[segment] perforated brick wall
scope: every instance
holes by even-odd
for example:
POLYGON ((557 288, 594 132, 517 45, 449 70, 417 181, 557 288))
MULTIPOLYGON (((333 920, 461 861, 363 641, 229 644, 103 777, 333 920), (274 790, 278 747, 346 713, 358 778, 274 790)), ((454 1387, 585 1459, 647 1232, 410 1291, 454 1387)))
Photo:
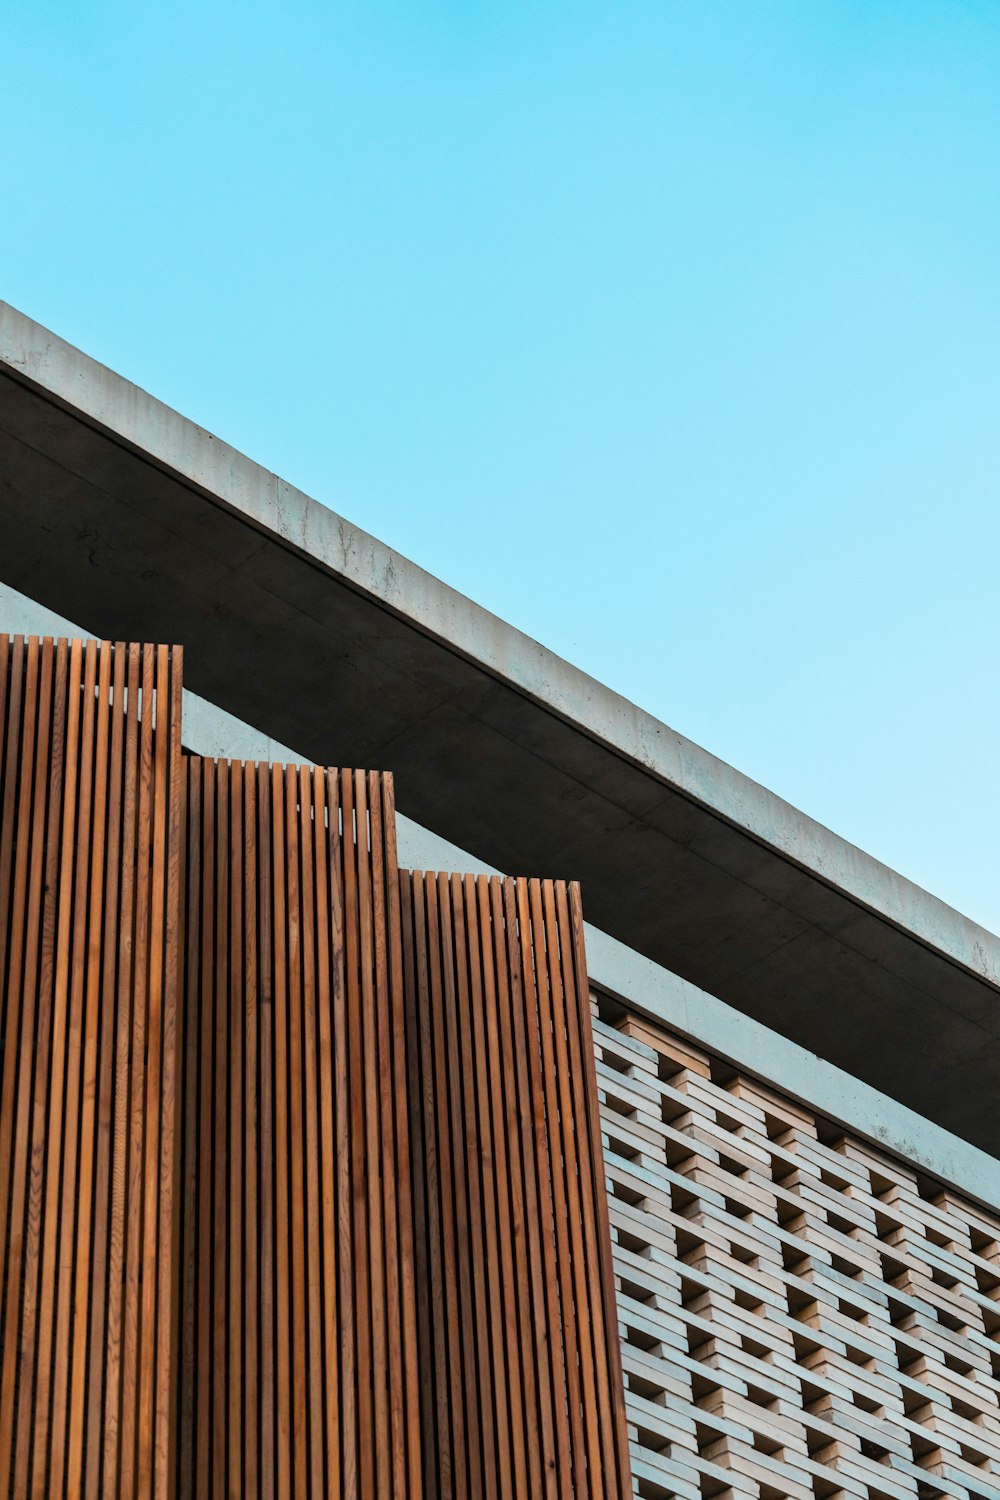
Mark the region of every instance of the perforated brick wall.
POLYGON ((635 1494, 650 1500, 726 1497, 868 1497, 1000 1497, 1000 1214, 991 1214, 881 1152, 645 1020, 630 1016, 595 993, 592 1006, 635 1494))

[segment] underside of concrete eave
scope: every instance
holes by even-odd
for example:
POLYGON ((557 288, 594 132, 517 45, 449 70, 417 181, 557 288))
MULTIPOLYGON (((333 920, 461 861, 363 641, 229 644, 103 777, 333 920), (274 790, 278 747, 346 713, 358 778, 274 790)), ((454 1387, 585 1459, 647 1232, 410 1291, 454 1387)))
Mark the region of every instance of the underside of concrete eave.
POLYGON ((182 640, 188 686, 280 741, 323 762, 393 768, 401 810, 498 868, 581 878, 589 920, 639 951, 991 1152, 1000 1146, 993 1102, 1000 1079, 1000 940, 198 427, 0 302, 0 579, 103 637, 182 640))

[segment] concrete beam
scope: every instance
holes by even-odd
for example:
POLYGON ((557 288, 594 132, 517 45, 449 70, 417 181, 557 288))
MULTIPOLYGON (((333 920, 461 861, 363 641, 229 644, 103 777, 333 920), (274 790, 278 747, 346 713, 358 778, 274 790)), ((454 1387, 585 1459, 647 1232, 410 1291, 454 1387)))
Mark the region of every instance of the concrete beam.
MULTIPOLYGON (((593 986, 657 1021, 745 1073, 750 1073, 809 1109, 896 1156, 907 1165, 970 1197, 994 1212, 1000 1204, 1000 1160, 980 1150, 632 950, 588 922, 584 922, 588 971, 593 986)), ((309 763, 307 758, 185 689, 183 705, 184 745, 190 752, 207 757, 286 763, 309 763)), ((398 855, 404 868, 475 874, 500 874, 484 861, 401 814, 397 818, 398 855)), ((93 633, 0 584, 0 627, 21 634, 87 636, 93 633)))
POLYGON ((234 450, 0 303, 0 575, 22 591, 104 635, 183 640, 188 649, 187 680, 201 695, 317 761, 389 766, 396 771, 401 808, 457 845, 477 849, 498 868, 541 870, 582 879, 591 916, 614 937, 799 1043, 993 1151, 999 1140, 991 1099, 1000 1080, 999 940, 234 450))

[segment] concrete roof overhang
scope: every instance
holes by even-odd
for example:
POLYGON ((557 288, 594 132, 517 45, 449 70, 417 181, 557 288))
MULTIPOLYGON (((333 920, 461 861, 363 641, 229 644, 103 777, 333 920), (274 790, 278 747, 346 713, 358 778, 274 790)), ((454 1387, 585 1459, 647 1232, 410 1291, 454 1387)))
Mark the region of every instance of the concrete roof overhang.
POLYGON ((0 302, 0 580, 106 637, 183 642, 186 685, 269 735, 321 762, 393 769, 400 810, 500 869, 580 878, 588 920, 637 950, 990 1152, 1000 1145, 996 1106, 1000 1081, 1000 940, 258 465, 0 302))

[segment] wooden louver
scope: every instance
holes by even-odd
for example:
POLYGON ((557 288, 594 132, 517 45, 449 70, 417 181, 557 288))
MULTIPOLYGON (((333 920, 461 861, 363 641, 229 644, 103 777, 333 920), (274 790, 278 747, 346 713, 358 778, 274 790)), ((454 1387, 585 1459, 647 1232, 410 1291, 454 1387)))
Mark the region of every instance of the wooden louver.
POLYGON ((174 1424, 171 1412, 175 1077, 176 1068, 181 660, 177 649, 0 637, 0 960, 3 1054, 0 1090, 0 1265, 3 1296, 0 1379, 0 1497, 145 1495, 166 1494, 174 1424))
POLYGON ((624 1497, 630 1489, 579 891, 563 884, 420 875, 397 871, 391 775, 207 760, 181 754, 179 649, 0 637, 0 1500, 28 1495, 202 1497, 549 1497, 624 1497))
POLYGON ((380 774, 191 760, 187 764, 186 924, 180 1394, 180 1493, 185 1496, 402 1496, 420 1493, 413 1263, 401 989, 392 967, 399 929, 392 778, 380 774))
POLYGON ((422 1369, 425 1495, 526 1500, 545 1496, 619 1500, 631 1493, 611 1255, 579 888, 559 882, 404 872, 400 873, 418 1262, 418 1320, 422 1369))

